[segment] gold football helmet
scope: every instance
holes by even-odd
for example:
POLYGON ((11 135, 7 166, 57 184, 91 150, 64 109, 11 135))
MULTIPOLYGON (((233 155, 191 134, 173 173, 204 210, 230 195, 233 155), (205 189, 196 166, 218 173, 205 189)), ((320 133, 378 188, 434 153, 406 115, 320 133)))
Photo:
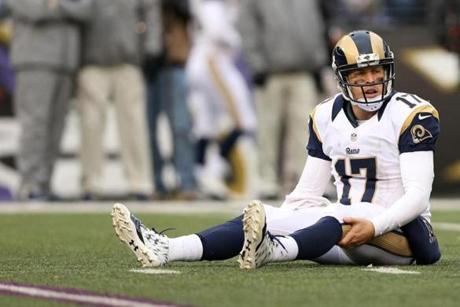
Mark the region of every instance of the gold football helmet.
POLYGON ((358 30, 347 34, 339 40, 333 50, 332 57, 332 66, 344 98, 355 104, 359 104, 364 110, 371 111, 376 111, 381 107, 386 98, 391 95, 395 76, 394 63, 394 55, 385 41, 380 36, 373 32, 365 30, 358 30), (347 76, 351 71, 372 66, 382 66, 385 70, 385 77, 383 81, 378 81, 370 85, 380 84, 383 88, 382 95, 371 100, 364 98, 364 100, 357 100, 352 96, 351 87, 361 87, 364 96, 364 86, 351 84, 347 80, 347 76))

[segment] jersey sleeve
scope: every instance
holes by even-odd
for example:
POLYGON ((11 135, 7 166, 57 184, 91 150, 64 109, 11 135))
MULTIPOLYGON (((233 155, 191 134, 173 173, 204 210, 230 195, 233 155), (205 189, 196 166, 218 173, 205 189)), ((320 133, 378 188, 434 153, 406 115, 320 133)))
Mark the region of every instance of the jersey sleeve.
POLYGON ((401 129, 398 145, 400 153, 420 151, 435 151, 435 146, 440 130, 439 115, 435 108, 428 106, 420 110, 416 110, 408 116, 401 129))
POLYGON ((316 126, 314 120, 314 116, 312 113, 309 118, 308 126, 309 130, 309 140, 307 146, 308 155, 314 157, 329 161, 331 161, 331 158, 326 155, 323 150, 322 143, 316 126))
POLYGON ((332 162, 316 158, 310 156, 307 160, 300 178, 296 186, 292 192, 287 195, 281 207, 285 208, 296 209, 310 207, 315 207, 327 205, 330 203, 326 198, 322 197, 327 187, 331 175, 330 171, 332 162))
POLYGON ((371 221, 374 225, 375 237, 402 226, 413 220, 418 216, 423 215, 426 217, 426 213, 429 212, 430 202, 429 200, 434 176, 434 171, 433 152, 428 151, 405 153, 400 156, 401 175, 402 183, 406 192, 388 208, 378 215, 371 218, 371 221))

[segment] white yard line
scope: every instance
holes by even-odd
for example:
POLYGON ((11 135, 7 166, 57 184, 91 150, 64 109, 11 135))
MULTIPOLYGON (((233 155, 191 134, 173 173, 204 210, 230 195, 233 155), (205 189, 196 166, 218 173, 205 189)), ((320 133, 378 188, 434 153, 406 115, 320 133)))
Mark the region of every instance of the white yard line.
POLYGON ((422 273, 417 271, 403 270, 398 268, 392 267, 375 267, 369 266, 361 270, 366 271, 381 273, 390 274, 419 274, 422 273))
POLYGON ((149 268, 143 268, 141 269, 133 269, 129 270, 129 272, 147 274, 178 274, 182 273, 180 271, 172 270, 161 269, 149 268))

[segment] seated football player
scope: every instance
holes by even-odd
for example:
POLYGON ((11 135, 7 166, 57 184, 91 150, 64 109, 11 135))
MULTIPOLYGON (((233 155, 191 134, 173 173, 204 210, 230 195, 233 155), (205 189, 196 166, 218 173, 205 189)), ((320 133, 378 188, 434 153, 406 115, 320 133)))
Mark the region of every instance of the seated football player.
POLYGON ((434 176, 433 155, 439 131, 439 116, 435 108, 427 101, 413 94, 397 92, 393 89, 394 73, 394 56, 386 42, 378 35, 369 31, 355 31, 345 35, 333 49, 333 66, 341 92, 317 106, 310 116, 309 126, 310 134, 307 148, 309 155, 299 182, 279 208, 253 201, 245 208, 243 216, 194 234, 173 238, 146 227, 122 204, 115 204, 112 213, 115 233, 129 247, 144 266, 160 266, 172 261, 224 260, 239 255, 240 269, 253 269, 270 262, 297 260, 311 260, 321 263, 344 264, 434 264, 441 256, 437 240, 430 225, 430 195, 434 176), (339 201, 333 204, 323 197, 331 172, 334 177, 339 201))

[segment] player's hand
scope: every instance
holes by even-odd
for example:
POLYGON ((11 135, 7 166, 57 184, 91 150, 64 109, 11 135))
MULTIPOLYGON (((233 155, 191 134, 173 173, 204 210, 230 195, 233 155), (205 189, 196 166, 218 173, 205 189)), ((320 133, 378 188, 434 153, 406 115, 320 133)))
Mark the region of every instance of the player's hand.
POLYGON ((375 231, 373 224, 369 220, 361 218, 345 217, 343 220, 345 224, 351 225, 351 228, 343 237, 339 244, 342 247, 347 248, 363 244, 365 243, 374 237, 375 231))

